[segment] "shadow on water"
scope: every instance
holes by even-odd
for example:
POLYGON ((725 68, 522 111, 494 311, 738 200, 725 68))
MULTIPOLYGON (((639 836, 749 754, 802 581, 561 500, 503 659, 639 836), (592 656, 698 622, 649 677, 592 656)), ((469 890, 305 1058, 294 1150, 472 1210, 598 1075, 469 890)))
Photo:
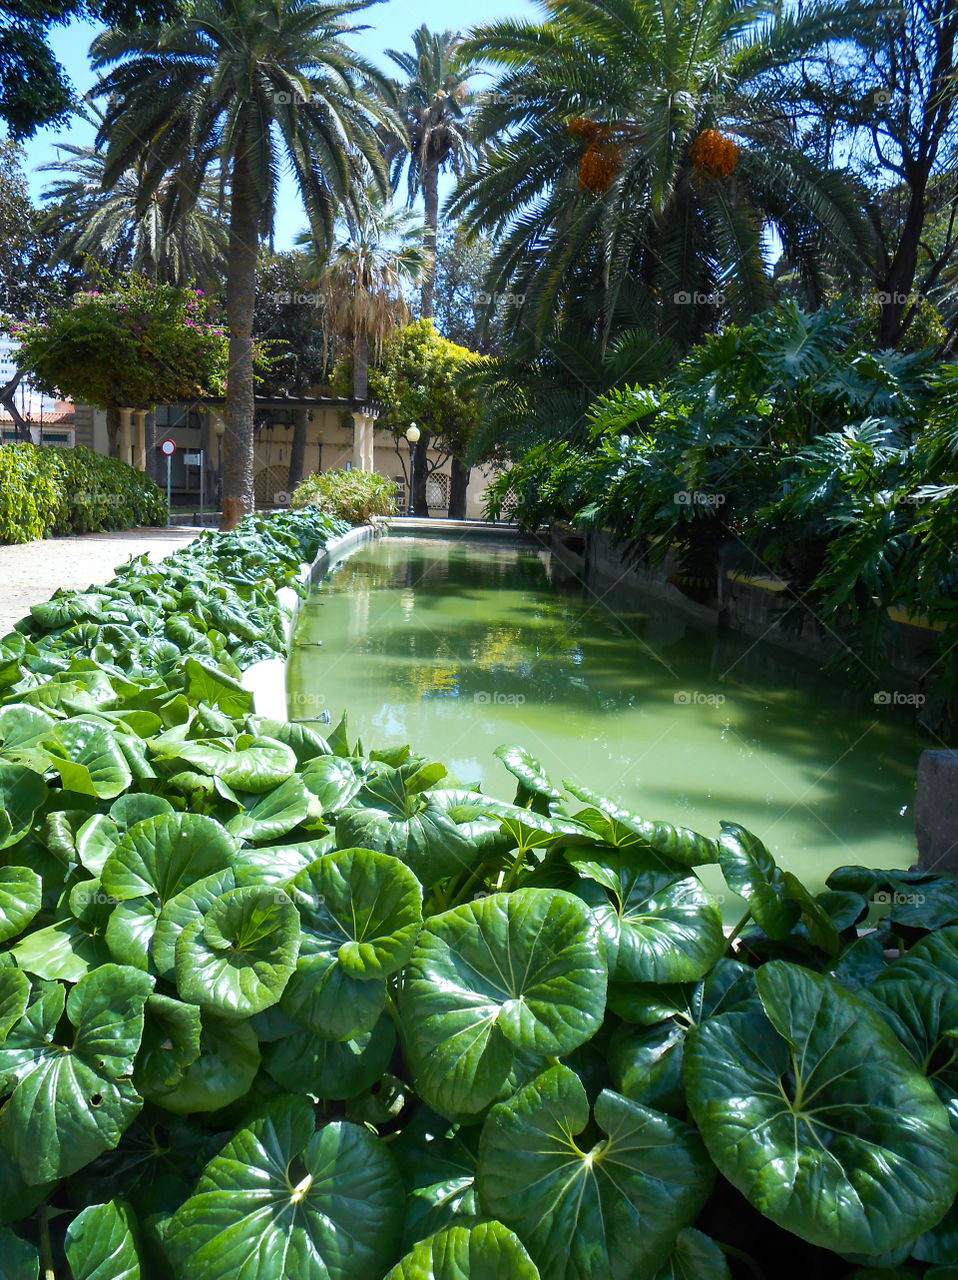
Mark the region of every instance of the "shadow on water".
POLYGON ((909 815, 920 742, 915 728, 886 707, 864 708, 854 694, 770 646, 698 629, 666 604, 611 592, 601 597, 553 566, 542 551, 449 541, 387 539, 348 558, 311 596, 300 614, 290 665, 290 691, 318 692, 333 715, 348 705, 352 726, 368 744, 404 741, 443 760, 470 781, 507 796, 511 783, 491 756, 500 741, 521 741, 552 771, 607 792, 645 814, 714 831, 719 817, 750 823, 791 864, 814 879, 838 863, 856 860, 905 866, 915 858, 909 815), (321 649, 301 644, 320 639, 321 649))

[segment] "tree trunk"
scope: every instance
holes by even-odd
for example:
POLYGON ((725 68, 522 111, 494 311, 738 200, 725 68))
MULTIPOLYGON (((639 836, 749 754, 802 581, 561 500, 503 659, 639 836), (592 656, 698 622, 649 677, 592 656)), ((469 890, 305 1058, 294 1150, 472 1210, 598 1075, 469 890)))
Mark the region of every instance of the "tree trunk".
POLYGON ((368 341, 365 333, 360 332, 356 337, 354 357, 353 395, 356 400, 365 401, 368 394, 368 366, 369 362, 368 341))
POLYGON ((881 312, 878 339, 879 350, 896 348, 903 336, 905 314, 913 302, 912 294, 917 268, 920 243, 926 215, 926 182, 912 183, 908 210, 895 255, 881 284, 880 293, 881 312))
POLYGON ((223 440, 224 452, 222 530, 233 530, 244 516, 254 510, 254 391, 252 335, 258 238, 259 208, 246 144, 242 134, 232 166, 229 250, 227 274, 226 305, 229 334, 229 363, 226 400, 226 428, 223 440))
POLYGON ((111 402, 106 411, 106 423, 108 436, 109 454, 111 458, 120 458, 121 410, 119 405, 111 402))
POLYGON ((451 478, 449 508, 448 514, 450 519, 457 519, 461 520, 466 518, 466 495, 470 477, 471 469, 465 466, 458 457, 453 456, 451 460, 451 478))
POLYGON ((145 432, 145 447, 146 473, 149 478, 157 483, 156 433, 156 414, 154 409, 146 414, 144 426, 145 432))
POLYGON ((434 161, 428 161, 424 176, 425 224, 424 247, 430 256, 430 260, 424 274, 421 292, 421 310, 422 318, 433 318, 436 271, 436 259, 439 212, 439 193, 438 189, 439 165, 434 161))
POLYGON ((429 431, 423 430, 414 448, 412 486, 413 512, 414 516, 429 517, 429 512, 426 495, 427 468, 428 460, 427 456, 431 435, 429 431))
POLYGON ((304 407, 296 407, 293 412, 293 432, 290 456, 287 490, 291 496, 303 477, 308 427, 308 410, 304 407))

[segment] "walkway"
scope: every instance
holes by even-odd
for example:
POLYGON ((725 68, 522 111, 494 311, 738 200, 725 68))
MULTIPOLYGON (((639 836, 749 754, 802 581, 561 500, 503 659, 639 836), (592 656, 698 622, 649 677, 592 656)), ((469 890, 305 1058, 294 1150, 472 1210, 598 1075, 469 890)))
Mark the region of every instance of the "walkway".
POLYGON ((152 560, 159 560, 195 539, 201 531, 188 528, 144 528, 48 539, 24 544, 0 545, 0 637, 29 612, 30 606, 49 599, 58 588, 83 589, 92 585, 102 585, 113 577, 117 566, 134 556, 147 552, 152 560))

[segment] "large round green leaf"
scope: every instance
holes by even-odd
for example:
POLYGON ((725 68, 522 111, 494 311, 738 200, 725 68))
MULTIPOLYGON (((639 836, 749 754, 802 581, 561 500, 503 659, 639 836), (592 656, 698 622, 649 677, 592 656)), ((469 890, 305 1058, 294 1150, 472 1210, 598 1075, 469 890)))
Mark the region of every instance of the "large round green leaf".
POLYGON ((726 946, 719 907, 696 876, 650 852, 635 850, 622 854, 605 853, 592 859, 566 854, 569 861, 586 881, 576 890, 592 907, 600 922, 609 955, 611 976, 617 981, 652 983, 679 983, 693 981, 707 973, 723 953, 726 946))
POLYGON ((513 1098, 493 1108, 485 1122, 480 1143, 477 1183, 481 1205, 518 1234, 545 1280, 601 1276, 621 1280, 650 1275, 668 1259, 679 1230, 694 1220, 710 1193, 715 1173, 697 1134, 689 1125, 649 1110, 607 1090, 599 1094, 593 1113, 598 1133, 576 1142, 591 1123, 588 1095, 574 1072, 560 1064, 547 1070, 520 1089, 513 1098))
POLYGON ((18 1236, 7 1227, 0 1227, 0 1280, 38 1280, 39 1272, 39 1259, 36 1247, 18 1236))
POLYGON ((143 1104, 130 1083, 134 1057, 142 1037, 145 1002, 152 989, 151 978, 137 970, 108 963, 80 979, 66 999, 66 1014, 74 1029, 71 1044, 60 1044, 55 1037, 64 1009, 65 989, 58 984, 41 982, 22 1020, 12 1029, 0 1050, 0 1089, 13 1091, 0 1113, 0 1140, 18 1162, 28 1182, 42 1182, 70 1174, 116 1144, 143 1104))
POLYGON ((518 1237, 499 1222, 491 1221, 469 1226, 454 1226, 446 1228, 417 1244, 386 1276, 384 1280, 507 1280, 540 1280, 539 1274, 518 1237))
POLYGON ((779 961, 764 965, 755 976, 762 1008, 717 1015, 690 1033, 685 1050, 685 1076, 689 1106, 720 1171, 768 1218, 812 1243, 842 1253, 883 1254, 910 1240, 941 1219, 958 1189, 958 1145, 944 1107, 885 1022, 870 1006, 828 977, 779 961))
POLYGON ((257 797, 255 803, 245 806, 243 811, 231 818, 227 829, 238 838, 255 842, 279 839, 290 832, 309 816, 311 796, 298 776, 292 776, 275 788, 257 797))
POLYGON ((194 1005, 184 1003, 161 994, 152 994, 146 1003, 144 1031, 134 1073, 134 1083, 138 1091, 146 1097, 151 1093, 168 1091, 179 1083, 185 1071, 200 1055, 202 1026, 200 1010, 194 1005))
POLYGON ((451 1124, 426 1107, 419 1107, 391 1147, 408 1190, 403 1231, 403 1246, 407 1249, 420 1240, 444 1228, 476 1217, 475 1177, 479 1132, 476 1126, 463 1127, 451 1124))
POLYGON ((241 735, 233 744, 221 746, 214 743, 184 743, 176 752, 177 756, 202 772, 217 778, 231 788, 252 793, 263 793, 271 791, 292 776, 296 769, 296 757, 292 750, 283 743, 267 738, 255 738, 250 735, 241 735))
POLYGON ((44 802, 48 794, 48 788, 41 774, 20 764, 0 759, 0 849, 18 843, 30 828, 34 815, 44 802))
POLYGON ((328 1037, 344 1040, 371 1029, 385 1005, 385 978, 406 964, 421 926, 422 889, 412 872, 395 858, 369 850, 350 849, 328 854, 297 875, 287 889, 301 917, 302 933, 299 962, 283 996, 283 1008, 298 1022, 328 1037))
POLYGON ((381 1079, 389 1064, 396 1042, 394 1027, 390 1017, 382 1015, 371 1030, 346 1041, 326 1039, 309 1031, 297 1031, 264 1047, 264 1067, 281 1087, 291 1092, 310 1094, 324 1100, 333 1101, 357 1097, 381 1079))
POLYGON ((285 1097, 270 1104, 263 1117, 236 1132, 220 1153, 207 1166, 195 1191, 175 1215, 166 1233, 164 1243, 179 1280, 274 1280, 286 1276, 300 1280, 380 1280, 394 1256, 400 1227, 402 1194, 400 1178, 388 1149, 363 1127, 335 1121, 314 1132, 313 1109, 307 1099, 285 1097))
POLYGON ((42 882, 36 872, 24 866, 0 867, 0 944, 19 935, 33 919, 40 909, 42 898, 42 882))
POLYGON ((408 1058, 420 1095, 438 1111, 450 1114, 479 1112, 502 1095, 519 1061, 525 1057, 529 1071, 536 1069, 532 1056, 563 1056, 591 1038, 601 1025, 605 1007, 607 972, 602 943, 594 916, 580 899, 558 890, 527 889, 508 894, 496 894, 429 919, 404 972, 402 1012, 408 1058))
POLYGON ((86 1207, 71 1221, 66 1232, 65 1251, 74 1280, 140 1280, 141 1272, 139 1252, 135 1233, 136 1225, 135 1217, 130 1207, 120 1200, 86 1207))
MULTIPOLYGON (((248 1022, 228 1021, 203 1015, 199 1055, 184 1068, 176 1083, 169 1085, 137 1075, 137 1084, 144 1096, 169 1111, 184 1115, 194 1112, 216 1111, 234 1102, 248 1093, 260 1067, 260 1052, 256 1035, 248 1022)), ((145 1058, 144 1069, 150 1069, 150 1059, 145 1058)), ((186 1028, 181 1026, 181 1034, 187 1034, 186 1028)))
POLYGON ((175 973, 175 949, 178 938, 187 926, 204 917, 216 900, 228 891, 237 887, 234 866, 228 866, 193 883, 166 901, 162 907, 155 927, 151 945, 151 954, 158 973, 163 977, 172 980, 175 973))
POLYGON ((215 901, 205 916, 184 928, 176 943, 175 975, 178 989, 182 999, 199 1005, 206 1012, 226 1018, 246 1018, 276 1003, 295 967, 299 948, 300 926, 298 914, 289 897, 274 888, 250 887, 228 891, 215 901))
POLYGON ((43 740, 43 746, 50 756, 53 767, 57 769, 64 789, 101 798, 115 798, 131 784, 133 777, 125 757, 113 733, 91 720, 80 719, 61 723, 43 740))
POLYGON ((188 813, 166 813, 137 823, 126 833, 104 865, 101 878, 104 890, 120 901, 155 894, 163 904, 197 881, 232 864, 237 850, 237 842, 211 817, 188 813))
POLYGON ((656 1274, 653 1280, 731 1280, 731 1273, 722 1251, 714 1241, 695 1228, 686 1228, 679 1232, 674 1249, 668 1260, 656 1274))

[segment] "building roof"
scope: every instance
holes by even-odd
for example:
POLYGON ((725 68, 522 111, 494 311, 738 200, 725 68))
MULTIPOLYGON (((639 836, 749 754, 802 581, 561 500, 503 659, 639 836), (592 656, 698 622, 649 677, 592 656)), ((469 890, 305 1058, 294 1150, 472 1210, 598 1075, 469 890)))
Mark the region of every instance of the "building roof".
MULTIPOLYGON (((387 412, 388 406, 371 398, 339 397, 291 394, 285 392, 274 396, 254 395, 255 406, 262 408, 278 408, 299 407, 328 409, 342 409, 351 412, 359 412, 371 417, 379 417, 387 412)), ((225 397, 201 399, 198 403, 211 407, 225 406, 226 401, 225 397)))

